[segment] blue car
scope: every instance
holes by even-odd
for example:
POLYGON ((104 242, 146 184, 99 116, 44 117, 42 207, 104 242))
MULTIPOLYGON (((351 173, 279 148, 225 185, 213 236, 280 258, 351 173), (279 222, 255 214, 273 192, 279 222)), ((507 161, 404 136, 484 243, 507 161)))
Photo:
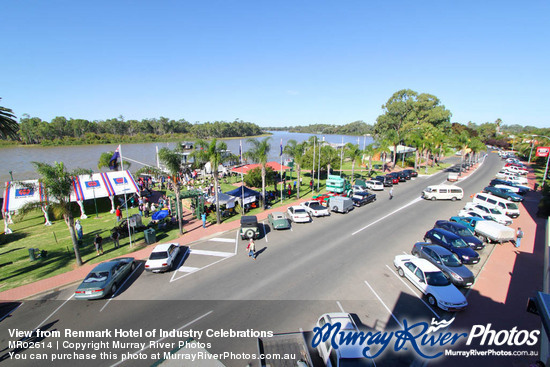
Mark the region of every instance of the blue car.
POLYGON ((462 238, 465 242, 469 244, 472 249, 476 250, 480 250, 484 248, 483 240, 482 241, 476 237, 474 231, 468 226, 458 223, 444 220, 440 220, 435 223, 434 228, 440 228, 446 230, 455 234, 462 238))
POLYGON ((438 228, 434 228, 425 233, 424 241, 442 246, 457 255, 462 262, 466 264, 473 264, 478 263, 480 259, 479 254, 470 247, 463 239, 451 232, 438 228))

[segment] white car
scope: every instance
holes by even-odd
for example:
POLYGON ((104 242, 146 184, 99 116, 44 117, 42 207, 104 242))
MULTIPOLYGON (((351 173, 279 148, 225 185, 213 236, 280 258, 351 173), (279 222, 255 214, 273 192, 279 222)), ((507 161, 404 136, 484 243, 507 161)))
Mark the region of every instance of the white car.
POLYGON ((444 310, 451 312, 464 310, 468 304, 465 297, 452 283, 441 270, 427 260, 410 255, 397 255, 394 259, 394 265, 397 269, 399 275, 408 279, 423 293, 427 296, 428 303, 433 306, 435 305, 444 310))
POLYGON ((525 169, 520 167, 514 166, 506 166, 508 167, 504 167, 503 170, 513 173, 516 173, 521 175, 525 175, 529 172, 525 169))
MULTIPOLYGON (((360 332, 355 322, 349 313, 338 312, 323 314, 317 322, 316 326, 320 328, 327 324, 333 325, 339 322, 341 326, 337 336, 335 338, 335 343, 340 347, 333 349, 331 342, 332 336, 328 338, 328 342, 320 342, 317 347, 320 356, 323 360, 326 366, 334 367, 347 366, 375 366, 374 360, 363 357, 363 350, 365 346, 358 342, 354 343, 347 343, 341 340, 349 334, 355 334, 360 332)), ((367 350, 369 357, 371 355, 367 350)))
POLYGON ((145 271, 158 272, 166 271, 172 268, 175 264, 176 259, 180 251, 180 244, 175 243, 158 244, 153 250, 149 258, 145 264, 145 271))
POLYGON ((382 182, 375 180, 367 180, 365 184, 367 188, 372 190, 375 191, 380 191, 384 190, 384 187, 382 182))
POLYGON ((318 201, 313 200, 311 201, 307 201, 300 204, 311 216, 316 217, 326 216, 330 216, 330 210, 326 207, 321 205, 318 201))
POLYGON ((525 185, 529 184, 528 183, 528 179, 525 177, 517 175, 518 176, 510 176, 505 179, 507 180, 514 184, 525 185))
POLYGON ((306 223, 311 221, 311 218, 309 214, 304 207, 300 206, 292 206, 287 209, 287 214, 290 220, 294 222, 295 223, 306 223))
POLYGON ((367 191, 367 188, 359 185, 353 185, 352 188, 352 192, 355 193, 359 192, 363 192, 367 191))
MULTIPOLYGON (((490 208, 480 204, 472 203, 467 203, 464 208, 465 211, 470 211, 478 214, 483 217, 488 216, 494 221, 498 223, 506 226, 511 225, 513 221, 508 216, 504 214, 499 210, 495 208, 490 208)), ((459 215, 460 217, 460 212, 459 215)))

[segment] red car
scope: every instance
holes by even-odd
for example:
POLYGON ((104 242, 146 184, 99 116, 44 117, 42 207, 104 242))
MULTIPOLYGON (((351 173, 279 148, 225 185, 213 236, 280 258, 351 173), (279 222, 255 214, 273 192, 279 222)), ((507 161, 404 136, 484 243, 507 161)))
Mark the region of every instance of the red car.
POLYGON ((391 174, 387 174, 386 177, 389 177, 392 181, 392 185, 393 183, 395 185, 399 183, 399 177, 396 175, 391 174))

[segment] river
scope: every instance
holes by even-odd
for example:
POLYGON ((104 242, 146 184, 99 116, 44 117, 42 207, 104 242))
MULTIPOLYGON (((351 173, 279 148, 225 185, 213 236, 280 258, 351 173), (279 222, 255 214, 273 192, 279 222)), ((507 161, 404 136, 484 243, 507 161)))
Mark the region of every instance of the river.
MULTIPOLYGON (((64 163, 69 170, 77 168, 92 169, 97 172, 97 164, 101 153, 115 150, 117 145, 110 144, 106 145, 86 145, 57 147, 27 146, 0 148, 0 161, 2 165, 0 172, 0 182, 11 181, 10 170, 14 180, 36 179, 38 176, 31 162, 36 161, 50 164, 56 161, 64 163)), ((173 149, 177 143, 155 143, 122 144, 122 156, 146 164, 156 166, 156 147, 160 148, 167 147, 173 149)), ((316 134, 296 133, 281 131, 273 131, 270 140, 271 147, 269 155, 270 160, 279 161, 280 144, 282 139, 283 148, 291 138, 301 143, 316 134)), ((317 135, 322 141, 323 137, 327 142, 338 144, 343 142, 358 144, 362 149, 364 144, 368 145, 373 142, 371 137, 363 137, 344 135, 317 135)), ((231 139, 225 141, 228 147, 234 154, 238 154, 240 141, 242 142, 245 153, 249 145, 245 139, 231 139)), ((133 161, 129 170, 135 171, 144 166, 133 161)), ((0 190, 0 196, 3 197, 4 189, 0 190)))

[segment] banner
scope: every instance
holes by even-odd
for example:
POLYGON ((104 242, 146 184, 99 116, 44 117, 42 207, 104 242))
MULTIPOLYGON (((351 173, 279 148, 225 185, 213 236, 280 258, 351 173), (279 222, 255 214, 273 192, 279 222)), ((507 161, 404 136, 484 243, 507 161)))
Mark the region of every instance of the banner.
POLYGON ((537 147, 536 154, 537 157, 548 157, 550 151, 550 147, 537 147))
POLYGON ((38 180, 25 180, 27 181, 15 182, 6 181, 6 188, 4 194, 4 201, 2 207, 2 212, 16 211, 28 203, 40 201, 48 201, 42 184, 39 184, 38 180))

